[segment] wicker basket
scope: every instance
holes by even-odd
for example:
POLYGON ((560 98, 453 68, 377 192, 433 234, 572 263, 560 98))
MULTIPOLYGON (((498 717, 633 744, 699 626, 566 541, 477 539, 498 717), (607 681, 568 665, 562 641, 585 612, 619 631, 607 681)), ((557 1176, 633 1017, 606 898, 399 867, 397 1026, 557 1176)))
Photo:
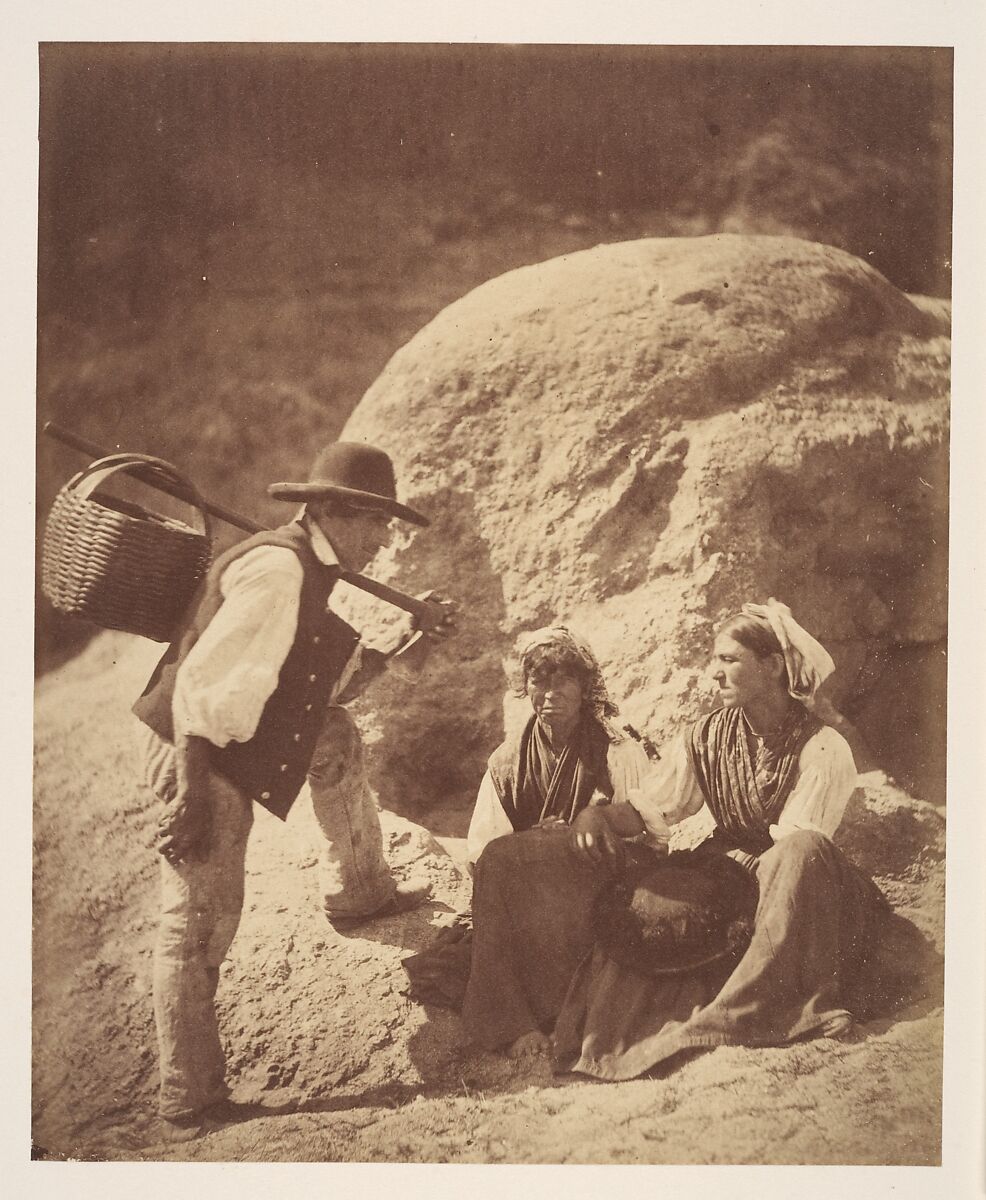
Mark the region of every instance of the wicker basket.
POLYGON ((169 642, 211 559, 211 537, 208 515, 196 490, 170 463, 143 455, 117 454, 96 461, 69 481, 59 492, 49 514, 42 547, 41 589, 57 611, 89 621, 105 628, 125 631, 163 642, 169 642), (116 473, 128 473, 188 502, 194 509, 200 529, 154 513, 128 501, 95 492, 116 473))

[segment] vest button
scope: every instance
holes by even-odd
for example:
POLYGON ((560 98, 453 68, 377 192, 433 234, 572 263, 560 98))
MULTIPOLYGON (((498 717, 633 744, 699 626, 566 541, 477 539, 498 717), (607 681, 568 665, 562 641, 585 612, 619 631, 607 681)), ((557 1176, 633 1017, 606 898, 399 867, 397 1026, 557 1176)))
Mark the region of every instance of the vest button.
POLYGON ((268 790, 261 793, 260 800, 268 800, 271 798, 271 794, 268 790))
POLYGON ((288 770, 288 763, 284 763, 280 765, 280 770, 283 774, 284 773, 288 770))
POLYGON ((305 706, 305 710, 306 712, 311 711, 313 706, 312 703, 307 703, 305 706))
POLYGON ((311 674, 309 677, 309 682, 313 682, 312 683, 316 682, 317 678, 316 674, 311 674))
POLYGON ((295 742, 300 742, 301 738, 301 734, 296 732, 293 736, 294 743, 295 742))
POLYGON ((313 638, 313 644, 320 644, 321 639, 320 636, 316 635, 313 638))

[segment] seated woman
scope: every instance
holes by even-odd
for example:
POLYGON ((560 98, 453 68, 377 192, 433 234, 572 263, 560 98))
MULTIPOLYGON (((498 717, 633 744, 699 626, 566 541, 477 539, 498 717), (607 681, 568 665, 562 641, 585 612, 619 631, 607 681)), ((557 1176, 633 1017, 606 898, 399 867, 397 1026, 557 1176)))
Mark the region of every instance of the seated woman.
POLYGON ((473 933, 470 972, 462 1006, 463 1024, 472 1041, 487 1048, 507 1047, 514 1056, 542 1048, 576 968, 591 945, 590 913, 595 896, 621 862, 621 835, 649 837, 627 800, 643 781, 649 762, 639 742, 621 734, 612 723, 617 711, 607 693, 598 663, 589 648, 561 626, 537 632, 522 652, 520 671, 534 712, 519 735, 504 742, 491 757, 468 835, 469 857, 474 860, 473 933), (585 822, 585 814, 606 812, 607 818, 585 822))
POLYGON ((490 841, 475 867, 473 963, 461 1015, 469 1036, 484 1047, 546 1048, 550 1029, 556 1066, 606 1079, 628 1079, 684 1050, 723 1045, 776 1045, 806 1036, 845 1035, 854 1020, 902 998, 906 976, 926 964, 924 942, 911 924, 894 914, 876 886, 853 866, 831 841, 857 780, 850 748, 842 736, 816 719, 807 706, 834 664, 822 647, 798 626, 784 605, 748 606, 717 631, 712 667, 722 707, 693 724, 639 790, 628 790, 629 804, 586 805, 565 832, 533 830, 490 841), (620 863, 624 839, 647 835, 654 844, 666 839, 671 825, 669 863, 726 855, 748 871, 756 886, 751 938, 738 959, 715 956, 663 974, 631 965, 594 939, 593 918, 596 899, 620 863))
POLYGON ((608 696, 598 663, 588 647, 562 626, 532 634, 521 655, 520 672, 533 712, 521 731, 496 748, 482 781, 467 838, 469 861, 474 864, 473 927, 461 924, 443 933, 431 947, 404 960, 412 998, 461 1008, 466 1028, 482 1046, 492 1048, 520 1040, 516 1053, 545 1042, 540 1030, 557 1012, 576 966, 590 946, 588 910, 597 889, 608 877, 606 864, 618 861, 620 841, 607 822, 602 836, 584 835, 579 846, 568 837, 582 812, 600 809, 624 814, 612 818, 614 828, 633 825, 632 834, 648 837, 626 798, 642 784, 649 763, 640 742, 621 733, 613 723, 618 711, 608 696), (595 866, 579 851, 604 854, 606 865, 595 866))
POLYGON ((793 619, 788 608, 771 600, 766 606, 749 605, 719 628, 714 644, 713 671, 721 707, 691 726, 631 802, 643 828, 672 829, 669 850, 690 849, 732 857, 754 875, 758 891, 751 942, 725 980, 712 969, 657 979, 618 963, 599 945, 578 965, 553 1032, 556 1066, 608 1079, 628 1079, 683 1050, 722 1045, 777 1045, 807 1036, 844 1036, 854 1020, 901 999, 912 974, 926 963, 924 941, 910 923, 894 914, 878 889, 831 843, 857 779, 850 748, 842 736, 819 721, 806 706, 833 667, 831 657, 793 619))
POLYGON ((506 834, 552 825, 568 826, 586 806, 626 803, 630 791, 638 788, 649 764, 640 743, 620 732, 612 722, 618 711, 608 696, 598 663, 588 646, 563 627, 552 627, 534 633, 522 652, 520 666, 523 689, 534 711, 519 734, 503 742, 493 754, 481 783, 467 837, 468 860, 474 864, 490 841, 506 834))

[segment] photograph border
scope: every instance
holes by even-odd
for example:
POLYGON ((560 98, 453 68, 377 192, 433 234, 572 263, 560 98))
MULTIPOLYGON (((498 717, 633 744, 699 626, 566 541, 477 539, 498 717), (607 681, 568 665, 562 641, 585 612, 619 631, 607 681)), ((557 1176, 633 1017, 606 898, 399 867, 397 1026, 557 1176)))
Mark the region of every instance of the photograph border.
POLYGON ((609 44, 941 45, 955 47, 955 156, 953 226, 953 331, 948 726, 950 815, 947 844, 946 1032, 942 1167, 498 1167, 322 1164, 128 1164, 26 1163, 30 1134, 30 1038, 17 1036, 2 1050, 2 1066, 14 1085, 5 1097, 4 1174, 33 1195, 155 1195, 258 1194, 272 1186, 315 1190, 351 1186, 437 1197, 490 1187, 492 1195, 517 1186, 595 1196, 617 1170, 620 1189, 674 1188, 676 1195, 714 1195, 727 1171, 730 1197, 775 1195, 920 1197, 977 1195, 983 1185, 984 890, 983 854, 986 836, 980 793, 986 773, 983 702, 986 565, 979 525, 984 500, 981 463, 986 444, 983 280, 986 276, 983 232, 986 188, 982 131, 986 61, 981 3, 822 3, 800 6, 797 16, 778 0, 748 6, 684 3, 657 8, 654 4, 584 5, 575 18, 568 5, 517 2, 486 10, 459 4, 376 4, 372 14, 327 17, 319 4, 282 4, 276 14, 250 3, 234 17, 203 3, 179 20, 159 6, 138 5, 126 13, 96 3, 52 3, 38 17, 17 13, 8 57, 4 219, 7 307, 8 416, 14 451, 2 487, 14 530, 8 535, 11 587, 3 608, 8 642, 20 647, 2 694, 5 750, 13 781, 2 897, 13 919, 16 971, 4 990, 7 1027, 25 1035, 30 1029, 31 708, 33 593, 33 547, 33 471, 35 367, 37 208, 37 45, 47 41, 450 41, 595 42, 609 44))

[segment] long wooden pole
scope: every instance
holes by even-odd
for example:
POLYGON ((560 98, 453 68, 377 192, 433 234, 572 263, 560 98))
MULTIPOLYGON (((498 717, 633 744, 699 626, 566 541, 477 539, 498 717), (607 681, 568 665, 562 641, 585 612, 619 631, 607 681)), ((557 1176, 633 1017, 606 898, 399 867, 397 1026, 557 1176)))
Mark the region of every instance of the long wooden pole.
MULTIPOLYGON (((107 450, 58 424, 49 421, 42 427, 45 434, 97 460, 118 452, 107 450)), ((253 520, 204 498, 200 498, 201 506, 212 515, 229 524, 251 533, 262 532, 266 527, 253 520)), ((148 472, 143 475, 137 467, 133 473, 135 477, 155 488, 181 500, 190 501, 190 497, 178 484, 148 472)))
MULTIPOLYGON (((412 614, 423 629, 435 628, 445 619, 446 611, 436 602, 418 599, 354 571, 343 569, 340 576, 342 580, 412 614)), ((96 460, 114 453, 49 420, 43 427, 43 433, 96 460)), ((201 506, 212 515, 233 526, 251 533, 260 532, 270 528, 200 496, 201 506)), ((191 502, 191 498, 179 485, 150 474, 142 477, 138 469, 134 474, 145 483, 184 501, 191 502)))

